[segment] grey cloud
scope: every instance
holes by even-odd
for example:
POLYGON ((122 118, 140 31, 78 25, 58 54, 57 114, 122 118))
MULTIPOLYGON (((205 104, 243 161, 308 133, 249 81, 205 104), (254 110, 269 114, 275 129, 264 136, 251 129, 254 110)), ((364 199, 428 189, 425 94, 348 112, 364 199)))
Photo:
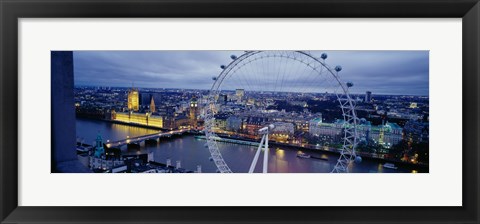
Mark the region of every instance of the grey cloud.
MULTIPOLYGON (((221 73, 220 65, 231 63, 230 54, 241 55, 243 51, 74 51, 75 85, 124 86, 131 86, 132 82, 139 87, 172 88, 192 88, 209 89, 213 82, 211 78, 221 73)), ((376 93, 389 94, 428 95, 429 59, 428 51, 324 51, 329 54, 327 63, 333 66, 340 65, 344 68, 340 74, 343 81, 349 81, 355 84, 352 92, 362 93, 368 90, 376 93)), ((312 50, 311 54, 319 57, 321 52, 312 50)), ((251 74, 256 70, 252 69, 251 74)))

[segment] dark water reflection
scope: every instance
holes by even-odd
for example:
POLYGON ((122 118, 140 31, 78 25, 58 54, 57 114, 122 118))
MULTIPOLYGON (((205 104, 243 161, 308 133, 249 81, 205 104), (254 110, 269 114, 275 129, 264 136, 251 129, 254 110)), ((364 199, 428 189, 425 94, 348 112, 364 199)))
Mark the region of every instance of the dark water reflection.
MULTIPOLYGON (((137 154, 149 152, 153 152, 155 161, 157 162, 166 163, 167 159, 171 159, 173 166, 177 161, 181 161, 181 166, 188 170, 196 170, 198 164, 202 166, 202 172, 216 172, 217 169, 214 163, 209 160, 210 155, 208 149, 204 146, 205 140, 197 139, 193 136, 189 135, 170 139, 161 139, 159 144, 152 146, 142 146, 140 151, 134 150, 134 151, 123 149, 125 154, 137 154)), ((328 158, 328 161, 311 158, 308 159, 296 157, 298 151, 296 149, 281 147, 271 147, 269 151, 269 159, 268 168, 269 172, 282 173, 327 173, 332 170, 338 158, 338 154, 331 154, 313 151, 304 152, 313 156, 318 157, 328 158)), ((128 136, 132 137, 155 133, 159 131, 138 127, 132 127, 125 125, 93 120, 77 119, 77 136, 83 138, 87 144, 91 144, 99 132, 103 137, 103 139, 112 141, 124 139, 128 136)), ((248 172, 252 160, 256 151, 256 147, 229 143, 218 143, 225 161, 234 172, 248 172)), ((352 165, 352 172, 363 173, 411 173, 413 169, 397 165, 399 168, 395 170, 382 167, 384 162, 364 159, 361 163, 352 165)), ((263 153, 261 153, 255 172, 261 172, 263 161, 263 153)))

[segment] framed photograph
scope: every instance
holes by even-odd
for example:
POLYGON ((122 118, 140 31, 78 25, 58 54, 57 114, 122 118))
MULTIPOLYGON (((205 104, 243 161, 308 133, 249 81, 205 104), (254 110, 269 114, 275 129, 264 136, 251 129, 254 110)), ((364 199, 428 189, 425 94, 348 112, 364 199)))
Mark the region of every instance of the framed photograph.
POLYGON ((477 0, 451 1, 300 1, 237 2, 233 1, 99 1, 77 0, 39 1, 1 1, 1 33, 0 170, 0 223, 226 223, 301 222, 324 223, 479 223, 478 102, 480 4, 477 0))

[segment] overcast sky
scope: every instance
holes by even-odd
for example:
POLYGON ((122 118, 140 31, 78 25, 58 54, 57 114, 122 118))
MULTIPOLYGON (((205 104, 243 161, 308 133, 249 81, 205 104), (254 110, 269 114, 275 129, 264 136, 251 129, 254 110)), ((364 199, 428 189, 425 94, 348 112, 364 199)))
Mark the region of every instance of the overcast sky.
MULTIPOLYGON (((134 83, 136 87, 159 88, 181 88, 210 89, 213 83, 212 78, 221 72, 220 65, 231 63, 230 55, 234 54, 238 56, 245 52, 242 51, 74 51, 74 65, 75 85, 129 87, 134 83)), ((368 90, 376 94, 428 95, 429 89, 429 51, 309 51, 314 56, 319 58, 322 52, 328 53, 327 63, 332 66, 341 65, 343 69, 340 73, 341 79, 346 82, 353 82, 354 86, 351 91, 355 93, 363 93, 368 90)))

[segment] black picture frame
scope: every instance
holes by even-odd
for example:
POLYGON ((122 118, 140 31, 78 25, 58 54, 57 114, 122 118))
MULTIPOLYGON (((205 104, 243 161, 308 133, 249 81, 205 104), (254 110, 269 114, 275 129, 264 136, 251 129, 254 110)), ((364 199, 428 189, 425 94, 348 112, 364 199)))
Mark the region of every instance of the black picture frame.
POLYGON ((0 82, 0 223, 268 223, 440 223, 479 223, 479 155, 478 151, 479 123, 478 114, 479 110, 480 40, 480 5, 478 0, 296 0, 263 0, 259 1, 245 0, 145 0, 141 1, 129 0, 110 1, 76 0, 0 0, 1 23, 0 28, 1 44, 0 65, 1 71, 0 82), (234 17, 283 18, 304 17, 311 18, 315 17, 428 18, 462 18, 463 61, 462 65, 463 137, 462 149, 463 153, 463 206, 459 207, 30 207, 18 206, 18 77, 18 18, 76 18, 78 17, 98 18, 167 17, 206 17, 219 18, 234 17))

